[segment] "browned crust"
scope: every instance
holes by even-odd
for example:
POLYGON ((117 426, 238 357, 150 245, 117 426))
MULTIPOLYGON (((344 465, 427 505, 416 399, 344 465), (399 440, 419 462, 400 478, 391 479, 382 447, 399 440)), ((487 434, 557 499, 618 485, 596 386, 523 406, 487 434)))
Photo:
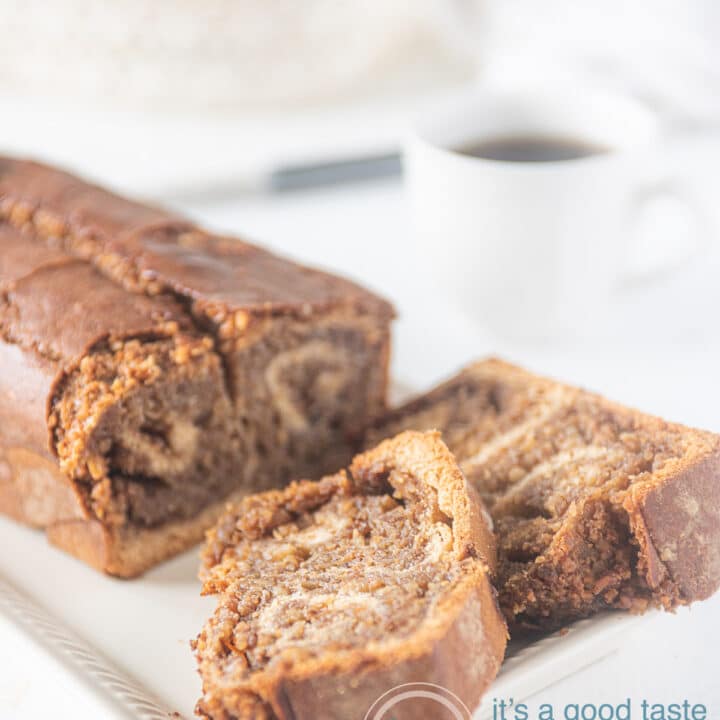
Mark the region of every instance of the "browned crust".
MULTIPOLYGON (((386 478, 395 483, 393 491, 403 497, 402 473, 412 475, 437 491, 439 508, 450 518, 453 530, 453 553, 457 561, 474 557, 473 569, 452 592, 439 600, 433 618, 410 637, 386 641, 340 654, 330 654, 290 667, 282 667, 255 675, 252 690, 205 684, 205 697, 197 709, 208 717, 218 719, 262 717, 284 720, 308 720, 320 717, 362 718, 371 704, 390 688, 407 681, 435 682, 456 693, 469 707, 474 707, 499 670, 507 640, 507 629, 490 583, 488 565, 494 565, 494 540, 478 497, 470 489, 465 478, 438 433, 406 432, 355 458, 350 467, 350 478, 342 473, 315 483, 308 481, 296 482, 284 489, 246 498, 230 515, 241 522, 253 513, 253 528, 261 527, 261 536, 288 519, 288 513, 301 512, 318 507, 351 482, 356 493, 372 492, 386 478)), ((227 523, 220 522, 226 542, 214 531, 210 532, 206 561, 210 566, 223 560, 217 544, 232 548, 232 539, 226 535, 227 523)), ((218 588, 210 571, 205 590, 215 592, 218 588)))
POLYGON ((693 463, 684 463, 672 474, 660 479, 656 484, 645 484, 631 489, 624 505, 631 518, 631 526, 646 559, 646 580, 652 590, 659 589, 667 578, 671 580, 679 596, 686 602, 708 599, 720 586, 720 447, 714 452, 706 455, 693 463))
POLYGON ((172 213, 121 197, 61 170, 32 161, 0 156, 0 220, 44 238, 59 242, 64 250, 86 259, 125 288, 150 294, 171 293, 184 298, 209 319, 239 310, 262 316, 285 313, 306 316, 309 311, 323 312, 343 306, 390 317, 394 311, 388 303, 349 280, 293 263, 239 239, 214 236, 172 213))

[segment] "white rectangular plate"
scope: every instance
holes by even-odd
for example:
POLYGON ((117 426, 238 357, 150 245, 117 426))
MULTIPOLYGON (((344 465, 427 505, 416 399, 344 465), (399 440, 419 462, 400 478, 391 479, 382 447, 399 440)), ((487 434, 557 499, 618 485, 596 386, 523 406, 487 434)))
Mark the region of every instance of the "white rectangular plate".
MULTIPOLYGON (((85 681, 85 687, 104 703, 108 720, 166 720, 171 712, 182 718, 193 718, 193 707, 200 694, 200 683, 189 644, 213 609, 215 599, 199 597, 197 548, 166 563, 134 581, 117 580, 102 575, 47 544, 43 533, 19 526, 6 518, 0 518, 0 546, 6 550, 0 555, 0 612, 28 633, 68 669, 85 681)), ((483 720, 492 717, 492 698, 513 698, 518 702, 615 651, 627 638, 627 632, 643 619, 620 613, 609 613, 574 625, 564 635, 556 634, 532 643, 511 645, 504 666, 475 717, 483 720)))
MULTIPOLYGON (((0 547, 13 550, 0 553, 0 613, 27 633, 80 681, 104 707, 104 718, 111 720, 167 720, 168 715, 180 720, 194 718, 194 706, 201 693, 201 684, 189 644, 215 608, 215 597, 200 597, 199 548, 195 548, 131 581, 112 578, 101 574, 47 543, 44 533, 23 527, 0 515, 0 547)), ((475 717, 479 720, 492 719, 492 698, 514 698, 516 703, 612 653, 627 639, 627 631, 642 619, 616 612, 574 624, 564 636, 557 634, 532 643, 510 643, 504 665, 475 717)), ((391 400, 394 404, 412 395, 410 387, 396 381, 391 386, 391 400)))

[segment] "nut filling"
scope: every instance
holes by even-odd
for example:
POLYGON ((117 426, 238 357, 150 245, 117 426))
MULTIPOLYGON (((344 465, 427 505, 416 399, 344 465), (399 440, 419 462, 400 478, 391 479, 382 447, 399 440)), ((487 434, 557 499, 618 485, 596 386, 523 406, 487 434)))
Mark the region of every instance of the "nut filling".
POLYGON ((76 480, 87 494, 88 505, 96 517, 119 525, 126 522, 146 526, 187 517, 226 494, 238 481, 233 466, 243 459, 243 448, 233 432, 229 399, 224 391, 221 366, 209 340, 178 335, 173 338, 117 341, 89 353, 68 373, 53 404, 50 419, 61 469, 76 480))
MULTIPOLYGON (((355 662, 359 668, 422 634, 442 633, 440 618, 446 618, 454 599, 486 580, 483 544, 466 534, 467 520, 449 500, 451 492, 464 494, 464 480, 457 470, 454 490, 429 477, 434 469, 418 470, 439 458, 455 463, 436 437, 409 433, 379 447, 380 456, 357 457, 347 474, 343 472, 317 482, 295 482, 283 490, 249 497, 221 521, 210 535, 205 555, 204 593, 220 594, 219 607, 195 643, 207 692, 200 708, 214 717, 232 717, 217 711, 227 692, 245 694, 245 702, 265 708, 268 717, 275 717, 267 707, 274 698, 262 688, 277 672, 291 675, 313 663, 332 663, 339 668, 346 662, 355 662), (420 457, 413 465, 392 457, 398 442, 420 457)), ((262 717, 247 713, 241 717, 262 717)))

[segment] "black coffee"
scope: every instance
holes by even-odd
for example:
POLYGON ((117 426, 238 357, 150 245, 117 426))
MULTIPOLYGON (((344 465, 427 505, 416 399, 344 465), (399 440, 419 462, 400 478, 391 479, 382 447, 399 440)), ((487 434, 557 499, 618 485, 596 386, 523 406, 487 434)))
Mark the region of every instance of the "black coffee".
POLYGON ((582 158, 607 152, 608 148, 576 138, 557 136, 509 136, 498 137, 466 144, 457 148, 456 152, 474 157, 492 160, 510 162, 544 162, 561 161, 582 158))

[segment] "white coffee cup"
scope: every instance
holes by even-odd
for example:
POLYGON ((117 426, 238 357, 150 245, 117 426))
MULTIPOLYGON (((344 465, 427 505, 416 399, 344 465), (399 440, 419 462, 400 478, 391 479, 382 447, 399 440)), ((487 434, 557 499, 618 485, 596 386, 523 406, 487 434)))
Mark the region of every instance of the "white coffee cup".
POLYGON ((664 163, 658 146, 664 135, 656 114, 630 97, 590 91, 501 92, 480 91, 419 121, 406 144, 405 173, 414 228, 422 257, 438 290, 455 298, 458 307, 499 336, 510 339, 581 338, 609 335, 619 315, 608 311, 610 304, 623 310, 616 300, 627 288, 651 284, 703 247, 705 222, 696 202, 664 163), (600 147, 605 151, 575 159, 540 162, 497 161, 464 154, 457 150, 487 140, 512 137, 563 138, 600 147), (687 230, 667 247, 658 248, 639 232, 640 219, 657 201, 670 202, 686 221, 687 230))

